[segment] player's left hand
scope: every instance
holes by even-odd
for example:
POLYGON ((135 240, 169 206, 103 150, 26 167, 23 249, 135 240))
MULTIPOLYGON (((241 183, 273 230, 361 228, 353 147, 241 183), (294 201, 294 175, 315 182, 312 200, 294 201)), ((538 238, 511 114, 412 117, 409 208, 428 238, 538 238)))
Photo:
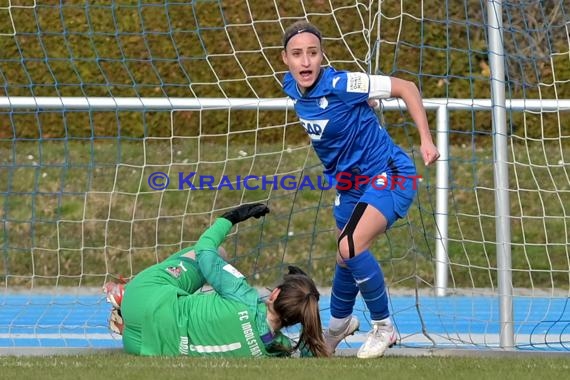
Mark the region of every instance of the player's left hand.
POLYGON ((440 155, 440 154, 436 146, 431 142, 427 143, 422 143, 420 149, 424 163, 427 166, 433 163, 439 159, 440 155))
POLYGON ((367 101, 369 106, 374 109, 379 109, 381 104, 380 101, 380 100, 372 98, 373 99, 368 99, 368 101, 367 101))

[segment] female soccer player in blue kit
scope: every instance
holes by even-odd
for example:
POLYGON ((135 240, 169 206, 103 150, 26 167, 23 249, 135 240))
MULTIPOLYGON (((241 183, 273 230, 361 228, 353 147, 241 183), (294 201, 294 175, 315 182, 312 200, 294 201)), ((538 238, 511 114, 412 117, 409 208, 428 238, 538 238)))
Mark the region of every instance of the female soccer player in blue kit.
POLYGON ((369 249, 375 238, 384 233, 397 219, 405 217, 416 193, 416 170, 412 160, 392 139, 380 123, 370 104, 377 99, 395 97, 402 99, 417 127, 421 140, 421 154, 426 165, 433 164, 440 156, 431 136, 424 107, 417 87, 411 82, 393 77, 335 70, 331 67, 322 67, 323 53, 321 32, 313 25, 303 20, 290 26, 284 33, 282 59, 289 69, 284 78, 283 91, 293 100, 295 110, 312 143, 314 149, 324 166, 324 174, 337 180, 334 215, 339 233, 337 263, 333 280, 331 300, 331 320, 325 335, 331 353, 344 337, 354 333, 359 327, 359 321, 352 314, 357 294, 361 293, 370 313, 373 328, 356 355, 360 358, 382 357, 386 350, 396 342, 396 333, 391 320, 383 272, 369 249))

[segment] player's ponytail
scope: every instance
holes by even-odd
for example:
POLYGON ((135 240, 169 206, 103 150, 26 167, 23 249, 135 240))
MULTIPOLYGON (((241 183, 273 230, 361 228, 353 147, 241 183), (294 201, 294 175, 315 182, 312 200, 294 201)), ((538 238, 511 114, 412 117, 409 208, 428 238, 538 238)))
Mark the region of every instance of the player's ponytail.
POLYGON ((307 295, 303 312, 302 330, 301 333, 300 340, 315 356, 322 357, 327 357, 331 355, 323 337, 323 333, 320 315, 318 299, 318 291, 316 295, 312 292, 307 295))
POLYGON ((302 326, 301 333, 298 344, 294 349, 302 348, 311 352, 314 356, 321 357, 326 357, 330 356, 327 346, 324 339, 319 309, 319 293, 312 279, 302 272, 292 271, 290 269, 290 274, 284 276, 284 280, 282 284, 278 286, 281 290, 273 305, 275 312, 279 315, 283 327, 287 327, 300 323, 302 326))

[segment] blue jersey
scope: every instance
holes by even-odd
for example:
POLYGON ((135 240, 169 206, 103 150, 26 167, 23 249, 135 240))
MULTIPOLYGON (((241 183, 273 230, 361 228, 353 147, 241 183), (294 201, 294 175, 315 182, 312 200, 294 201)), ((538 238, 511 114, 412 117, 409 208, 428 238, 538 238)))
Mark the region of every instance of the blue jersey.
POLYGON ((284 92, 294 101, 294 108, 303 126, 311 139, 314 149, 324 166, 324 174, 331 176, 336 176, 342 173, 357 175, 375 176, 386 171, 389 160, 394 144, 386 130, 381 126, 375 113, 367 102, 369 95, 369 78, 366 74, 338 71, 331 67, 322 69, 318 80, 308 93, 301 94, 291 73, 286 73, 284 80, 284 92))

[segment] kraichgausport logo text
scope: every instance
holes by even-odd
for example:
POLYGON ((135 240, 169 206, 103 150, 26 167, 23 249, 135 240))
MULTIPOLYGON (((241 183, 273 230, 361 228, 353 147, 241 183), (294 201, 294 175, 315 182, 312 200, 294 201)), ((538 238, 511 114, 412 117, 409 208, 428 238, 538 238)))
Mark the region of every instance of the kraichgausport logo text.
POLYGON ((301 176, 287 175, 247 175, 243 176, 239 175, 232 176, 224 175, 217 177, 210 175, 199 175, 195 172, 178 172, 170 175, 163 172, 152 172, 148 178, 148 185, 154 190, 174 189, 179 190, 261 190, 328 190, 334 188, 339 191, 358 190, 364 189, 370 186, 377 190, 390 190, 411 188, 417 190, 418 182, 422 177, 418 175, 389 175, 385 173, 375 176, 357 175, 341 172, 334 176, 320 175, 313 177, 306 175, 301 176))

